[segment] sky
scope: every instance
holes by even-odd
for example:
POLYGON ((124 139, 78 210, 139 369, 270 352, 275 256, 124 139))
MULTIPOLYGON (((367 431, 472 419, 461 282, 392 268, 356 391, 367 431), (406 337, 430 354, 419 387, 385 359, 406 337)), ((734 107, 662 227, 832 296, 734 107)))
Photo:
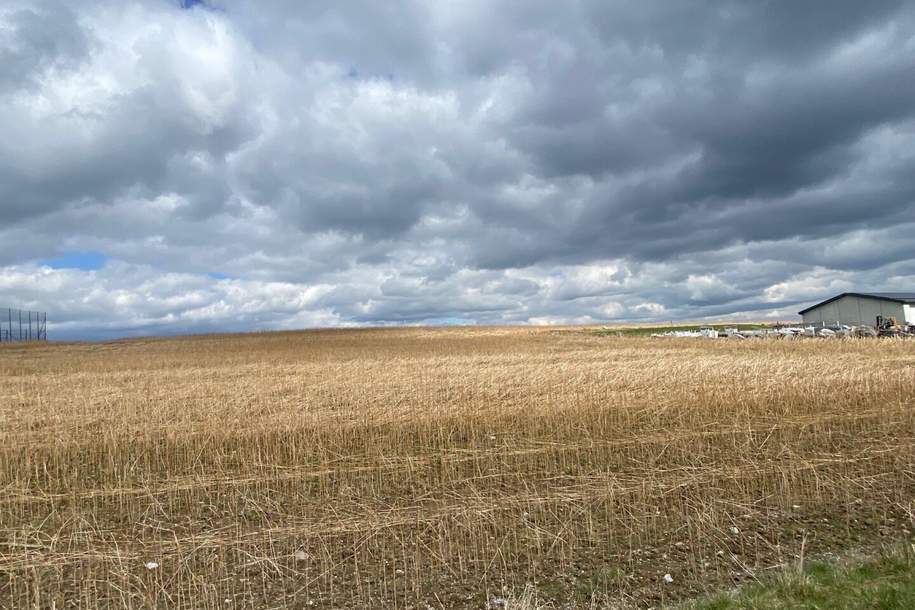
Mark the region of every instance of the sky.
POLYGON ((138 335, 392 324, 595 324, 713 318, 790 319, 803 306, 843 291, 915 289, 915 3, 878 0, 763 1, 537 0, 388 1, 220 0, 4 0, 0 16, 0 306, 47 311, 51 339, 101 339, 138 335))

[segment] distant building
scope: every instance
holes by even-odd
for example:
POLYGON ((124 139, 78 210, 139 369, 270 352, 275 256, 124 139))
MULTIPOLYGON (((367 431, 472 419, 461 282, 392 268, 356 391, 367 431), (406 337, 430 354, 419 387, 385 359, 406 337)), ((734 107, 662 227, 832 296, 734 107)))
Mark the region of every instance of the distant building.
POLYGON ((859 293, 848 292, 840 294, 803 310, 799 312, 806 324, 836 323, 854 326, 859 325, 876 326, 878 315, 884 319, 894 318, 899 325, 915 325, 915 292, 859 293))

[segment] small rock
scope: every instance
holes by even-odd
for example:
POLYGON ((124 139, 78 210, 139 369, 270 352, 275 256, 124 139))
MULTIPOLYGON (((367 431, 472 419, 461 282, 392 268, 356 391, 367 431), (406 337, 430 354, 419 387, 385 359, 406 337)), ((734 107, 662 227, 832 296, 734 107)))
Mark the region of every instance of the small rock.
POLYGON ((740 533, 740 529, 735 526, 731 526, 729 530, 732 533, 730 534, 736 535, 740 533))
POLYGON ((160 564, 154 561, 149 561, 144 564, 145 568, 149 570, 154 570, 158 568, 160 564))
POLYGON ((675 581, 674 580, 671 574, 668 573, 663 576, 663 581, 667 584, 671 584, 675 581))

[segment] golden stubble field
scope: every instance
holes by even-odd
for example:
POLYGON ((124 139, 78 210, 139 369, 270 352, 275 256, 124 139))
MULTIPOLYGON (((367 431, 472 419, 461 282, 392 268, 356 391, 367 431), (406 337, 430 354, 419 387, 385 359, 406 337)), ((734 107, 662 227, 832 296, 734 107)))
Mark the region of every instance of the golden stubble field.
POLYGON ((599 336, 584 329, 484 328, 322 331, 127 341, 105 344, 4 346, 0 351, 0 608, 484 608, 492 596, 529 585, 561 603, 655 605, 688 597, 706 588, 740 582, 809 554, 911 539, 915 492, 915 342, 886 340, 786 341, 668 340, 599 336))

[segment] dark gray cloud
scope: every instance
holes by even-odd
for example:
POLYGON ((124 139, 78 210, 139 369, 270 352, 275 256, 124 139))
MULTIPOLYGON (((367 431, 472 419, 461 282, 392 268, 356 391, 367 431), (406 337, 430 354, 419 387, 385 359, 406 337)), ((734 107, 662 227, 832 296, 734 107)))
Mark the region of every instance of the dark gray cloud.
POLYGON ((0 286, 11 304, 52 310, 60 337, 366 323, 475 322, 591 322, 726 315, 785 316, 800 304, 842 289, 911 289, 915 283, 915 181, 915 10, 906 2, 556 2, 349 2, 331 6, 287 0, 183 2, 160 0, 53 3, 13 0, 0 9, 0 286), (102 269, 52 268, 70 252, 98 252, 109 260, 102 269))
POLYGON ((13 7, 4 16, 3 37, 0 46, 0 65, 4 66, 0 74, 0 92, 11 89, 39 87, 38 78, 47 71, 65 71, 78 68, 87 57, 90 50, 90 40, 86 33, 77 23, 77 15, 66 7, 55 7, 49 2, 34 2, 27 6, 13 7))

